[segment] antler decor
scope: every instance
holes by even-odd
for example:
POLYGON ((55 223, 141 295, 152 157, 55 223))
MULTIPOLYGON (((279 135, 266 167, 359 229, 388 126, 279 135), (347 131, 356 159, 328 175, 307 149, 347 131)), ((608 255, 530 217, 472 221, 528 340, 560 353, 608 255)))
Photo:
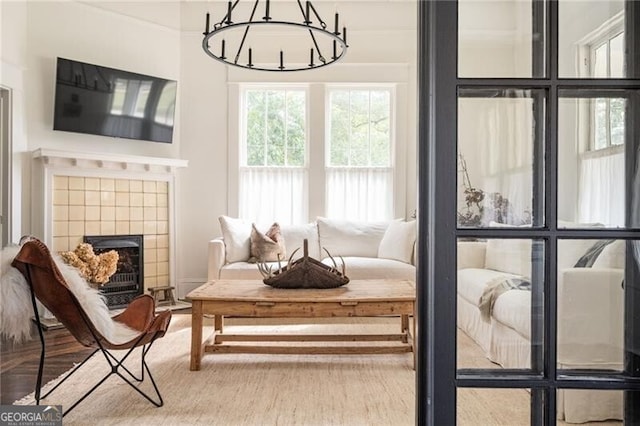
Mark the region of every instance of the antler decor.
POLYGON ((263 282, 271 287, 292 289, 295 288, 333 288, 348 284, 349 278, 345 275, 346 269, 344 259, 340 256, 342 264, 341 271, 338 271, 338 266, 335 260, 328 250, 324 249, 327 254, 333 263, 333 267, 326 265, 319 261, 308 256, 308 240, 304 238, 303 245, 303 257, 294 261, 292 259, 299 248, 292 253, 286 265, 282 267, 282 262, 278 259, 278 269, 274 271, 273 266, 263 262, 257 262, 258 269, 264 277, 263 282))

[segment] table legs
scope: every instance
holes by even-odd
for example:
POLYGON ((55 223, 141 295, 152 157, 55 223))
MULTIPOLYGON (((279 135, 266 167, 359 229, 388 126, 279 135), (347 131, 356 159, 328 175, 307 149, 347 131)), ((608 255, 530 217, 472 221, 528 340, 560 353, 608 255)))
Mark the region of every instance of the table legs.
POLYGON ((198 300, 192 302, 192 323, 191 348, 190 371, 196 371, 200 370, 201 362, 203 351, 202 333, 203 331, 203 316, 202 301, 196 301, 198 300))

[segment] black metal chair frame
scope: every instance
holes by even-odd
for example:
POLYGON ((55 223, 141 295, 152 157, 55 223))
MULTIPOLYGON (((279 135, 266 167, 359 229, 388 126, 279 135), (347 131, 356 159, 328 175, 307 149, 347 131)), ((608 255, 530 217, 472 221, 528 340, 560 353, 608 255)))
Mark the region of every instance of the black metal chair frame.
MULTIPOLYGON (((32 304, 41 344, 41 352, 35 390, 36 405, 40 405, 40 401, 48 396, 61 385, 98 352, 102 353, 111 370, 87 392, 63 412, 63 417, 71 411, 94 391, 112 375, 117 375, 137 392, 158 408, 164 405, 163 399, 146 362, 146 355, 154 342, 155 338, 141 348, 141 373, 139 378, 129 370, 123 364, 138 346, 139 342, 145 337, 143 332, 132 348, 128 349, 125 355, 119 359, 102 346, 101 339, 94 333, 92 326, 88 327, 99 347, 96 349, 79 364, 78 364, 51 389, 41 396, 44 365, 46 354, 46 346, 35 295, 31 282, 31 270, 27 269, 32 304), (144 382, 146 371, 155 391, 156 396, 155 400, 119 371, 124 371, 129 377, 139 384, 144 382)), ((73 299, 83 319, 88 326, 92 323, 78 302, 73 299)))

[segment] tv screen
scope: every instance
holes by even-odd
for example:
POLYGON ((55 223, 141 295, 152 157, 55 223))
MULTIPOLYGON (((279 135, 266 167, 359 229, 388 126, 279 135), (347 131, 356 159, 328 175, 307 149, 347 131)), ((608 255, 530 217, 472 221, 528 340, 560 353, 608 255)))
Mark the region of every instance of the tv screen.
POLYGON ((58 58, 57 64, 54 116, 54 130, 74 132, 168 143, 172 142, 177 85, 176 81, 159 78, 66 59, 58 58))

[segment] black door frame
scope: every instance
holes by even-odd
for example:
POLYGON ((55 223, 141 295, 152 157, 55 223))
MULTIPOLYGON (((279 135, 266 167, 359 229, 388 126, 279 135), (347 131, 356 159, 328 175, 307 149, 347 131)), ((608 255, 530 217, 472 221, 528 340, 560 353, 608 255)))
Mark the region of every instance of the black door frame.
MULTIPOLYGON (((636 391, 625 393, 625 419, 633 425, 640 420, 640 326, 634 316, 640 315, 640 280, 637 268, 627 267, 625 278, 625 372, 620 374, 571 371, 556 372, 556 259, 558 238, 639 239, 640 212, 628 212, 628 229, 575 230, 557 229, 557 128, 558 94, 561 89, 640 89, 640 78, 598 80, 562 79, 557 76, 558 50, 558 1, 534 0, 533 22, 542 22, 541 9, 546 11, 545 45, 548 53, 545 61, 533 60, 534 69, 546 69, 546 78, 474 79, 457 78, 457 0, 418 0, 418 109, 418 183, 419 187, 417 300, 418 308, 416 398, 416 424, 421 425, 451 425, 456 423, 456 390, 465 387, 500 388, 527 388, 532 390, 531 423, 535 425, 555 425, 556 409, 556 390, 560 388, 617 389, 636 391), (544 158, 535 169, 533 181, 544 185, 544 203, 540 203, 539 212, 543 209, 546 225, 535 222, 534 228, 458 229, 456 223, 457 183, 457 93, 459 87, 545 89, 547 98, 544 146, 544 158), (495 370, 456 370, 456 240, 461 237, 489 237, 539 239, 544 241, 543 335, 541 375, 526 370, 505 372, 498 377, 495 370)), ((640 102, 636 97, 629 102, 627 113, 627 140, 626 155, 634 161, 627 161, 627 200, 638 200, 640 190, 632 186, 634 170, 640 167, 640 113, 640 102)), ((627 40, 639 40, 640 24, 640 4, 629 0, 626 7, 627 40)), ((629 57, 628 71, 640 76, 640 47, 628 41, 629 57)), ((534 194, 540 195, 542 188, 534 189, 534 194)))

